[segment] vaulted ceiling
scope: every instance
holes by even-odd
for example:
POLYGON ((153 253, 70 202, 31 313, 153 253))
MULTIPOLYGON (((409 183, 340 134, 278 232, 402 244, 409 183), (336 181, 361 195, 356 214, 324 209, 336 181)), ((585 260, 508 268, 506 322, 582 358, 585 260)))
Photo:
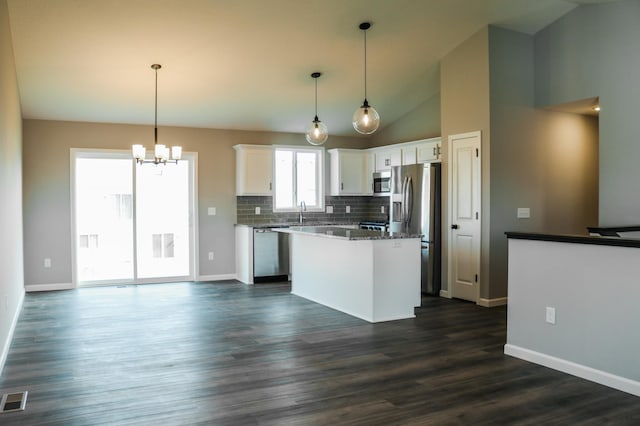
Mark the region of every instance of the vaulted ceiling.
POLYGON ((11 26, 23 117, 56 120, 152 124, 154 117, 154 72, 150 67, 154 62, 163 65, 158 74, 158 125, 277 131, 302 133, 314 114, 314 81, 309 75, 316 70, 323 73, 318 82, 318 115, 328 126, 330 134, 357 135, 351 125, 351 116, 364 97, 364 61, 363 34, 357 25, 366 20, 373 24, 367 35, 367 91, 369 100, 379 111, 383 128, 439 92, 439 59, 488 23, 532 34, 580 4, 595 1, 535 0, 319 0, 8 0, 11 26))

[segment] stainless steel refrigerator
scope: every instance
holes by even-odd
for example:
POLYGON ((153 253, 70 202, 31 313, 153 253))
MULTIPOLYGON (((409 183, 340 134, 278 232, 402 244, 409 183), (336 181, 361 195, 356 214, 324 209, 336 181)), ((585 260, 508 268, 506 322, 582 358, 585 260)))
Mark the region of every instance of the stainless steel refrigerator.
POLYGON ((421 284, 422 292, 431 295, 438 295, 441 287, 441 165, 436 163, 392 167, 391 174, 391 190, 389 216, 389 231, 416 234, 422 234, 421 251, 421 284))

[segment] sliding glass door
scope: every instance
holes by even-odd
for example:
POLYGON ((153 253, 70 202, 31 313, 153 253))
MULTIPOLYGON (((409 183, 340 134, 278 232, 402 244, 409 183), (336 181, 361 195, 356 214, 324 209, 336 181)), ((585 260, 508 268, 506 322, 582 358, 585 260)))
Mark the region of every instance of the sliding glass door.
POLYGON ((194 230, 192 226, 191 216, 194 209, 194 173, 195 157, 187 155, 178 164, 156 165, 150 164, 136 165, 128 153, 108 151, 88 151, 72 150, 73 207, 75 228, 74 267, 74 281, 79 285, 156 282, 190 280, 194 279, 194 230))

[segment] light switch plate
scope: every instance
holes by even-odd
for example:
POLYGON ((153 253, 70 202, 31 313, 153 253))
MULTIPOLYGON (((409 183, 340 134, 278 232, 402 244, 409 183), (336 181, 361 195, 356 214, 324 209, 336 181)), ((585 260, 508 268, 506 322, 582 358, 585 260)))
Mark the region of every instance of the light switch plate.
POLYGON ((517 208, 517 218, 530 218, 530 208, 517 208))
POLYGON ((554 307, 546 307, 546 322, 550 324, 555 324, 556 318, 556 311, 554 307))
POLYGON ((217 212, 216 209, 216 207, 209 207, 208 210, 208 215, 215 216, 217 212))

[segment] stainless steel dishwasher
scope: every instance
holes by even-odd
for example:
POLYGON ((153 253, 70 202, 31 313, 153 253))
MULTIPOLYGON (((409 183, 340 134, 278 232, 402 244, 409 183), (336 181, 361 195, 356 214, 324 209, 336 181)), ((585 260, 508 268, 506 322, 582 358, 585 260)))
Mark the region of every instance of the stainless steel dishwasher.
POLYGON ((283 279, 288 279, 289 271, 289 241, 288 234, 274 231, 273 228, 254 228, 253 246, 254 278, 254 282, 267 281, 271 281, 283 279))

